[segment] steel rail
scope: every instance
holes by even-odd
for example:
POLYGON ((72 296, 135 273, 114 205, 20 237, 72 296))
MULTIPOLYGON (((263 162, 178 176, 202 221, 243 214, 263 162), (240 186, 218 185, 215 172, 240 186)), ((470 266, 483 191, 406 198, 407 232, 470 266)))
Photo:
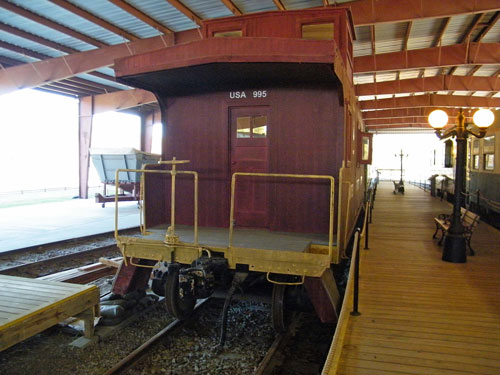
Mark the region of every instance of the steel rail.
POLYGON ((276 364, 274 360, 277 356, 278 353, 284 349, 290 339, 294 336, 301 314, 294 314, 293 320, 288 326, 287 331, 276 335, 275 339, 269 348, 266 354, 255 371, 253 375, 260 375, 271 374, 276 364))
POLYGON ((26 272, 27 269, 48 265, 56 263, 60 261, 66 261, 72 259, 76 259, 89 256, 95 253, 105 252, 115 250, 119 253, 120 251, 116 244, 112 244, 96 248, 85 250, 63 255, 23 264, 10 267, 6 268, 0 270, 0 274, 10 274, 14 272, 26 272))
MULTIPOLYGON (((122 370, 131 366, 140 359, 145 352, 162 337, 168 333, 170 333, 173 329, 189 320, 182 320, 176 319, 167 326, 161 330, 138 347, 117 363, 110 369, 106 371, 103 375, 110 375, 119 373, 122 370)), ((199 301, 194 308, 194 311, 198 310, 203 304, 209 300, 208 298, 199 301)))
MULTIPOLYGON (((111 237, 115 234, 114 228, 112 231, 95 234, 90 234, 92 235, 78 237, 57 241, 40 244, 26 247, 22 248, 14 249, 0 252, 0 259, 5 256, 12 255, 16 255, 25 253, 29 253, 36 250, 39 250, 40 247, 52 246, 61 245, 65 245, 74 241, 84 241, 90 239, 94 237, 98 237, 108 235, 111 237)), ((138 226, 133 226, 135 227, 120 229, 121 232, 128 231, 138 230, 141 228, 138 226)))

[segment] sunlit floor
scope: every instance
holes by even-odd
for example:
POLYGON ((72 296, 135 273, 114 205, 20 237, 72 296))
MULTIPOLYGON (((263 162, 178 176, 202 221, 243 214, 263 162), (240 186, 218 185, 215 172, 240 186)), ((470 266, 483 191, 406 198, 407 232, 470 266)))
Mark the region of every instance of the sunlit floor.
MULTIPOLYGON (((56 202, 33 205, 0 208, 0 252, 1 252, 74 238, 113 231, 115 227, 115 211, 114 204, 108 204, 103 208, 92 199, 85 200, 81 199, 74 199, 61 202, 56 202)), ((139 226, 139 211, 137 202, 121 202, 119 206, 119 230, 139 226)))

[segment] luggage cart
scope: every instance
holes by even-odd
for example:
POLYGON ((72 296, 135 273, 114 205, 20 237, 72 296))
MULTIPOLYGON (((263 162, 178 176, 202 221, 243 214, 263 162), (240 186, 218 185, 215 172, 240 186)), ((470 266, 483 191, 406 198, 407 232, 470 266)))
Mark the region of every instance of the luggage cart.
MULTIPOLYGON (((104 209, 106 202, 115 202, 115 194, 107 195, 107 185, 112 185, 114 188, 116 183, 115 176, 116 169, 141 169, 144 164, 156 164, 162 159, 160 155, 143 152, 132 148, 100 148, 90 150, 90 154, 94 165, 103 184, 103 193, 96 193, 95 198, 97 203, 101 203, 104 209)), ((138 201, 140 188, 140 174, 133 172, 120 173, 118 201, 138 201)))

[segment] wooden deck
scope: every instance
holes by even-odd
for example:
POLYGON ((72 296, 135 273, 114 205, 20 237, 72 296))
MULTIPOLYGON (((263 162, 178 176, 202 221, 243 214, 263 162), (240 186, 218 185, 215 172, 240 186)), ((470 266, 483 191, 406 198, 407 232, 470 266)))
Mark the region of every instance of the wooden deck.
POLYGON ((93 332, 93 323, 95 314, 99 304, 99 289, 95 286, 79 285, 59 282, 0 275, 0 352, 5 349, 54 325, 72 316, 77 316, 85 320, 85 336, 91 336, 93 332))
POLYGON ((480 222, 472 238, 472 246, 477 251, 475 257, 468 257, 466 264, 455 264, 441 261, 442 250, 432 239, 434 228, 433 217, 440 213, 451 213, 451 205, 433 198, 418 188, 405 184, 405 195, 393 195, 393 184, 383 183, 379 186, 373 212, 373 223, 370 229, 370 250, 361 250, 360 307, 361 316, 350 317, 343 345, 337 374, 365 374, 369 375, 406 374, 438 375, 483 374, 500 374, 500 231, 480 222))

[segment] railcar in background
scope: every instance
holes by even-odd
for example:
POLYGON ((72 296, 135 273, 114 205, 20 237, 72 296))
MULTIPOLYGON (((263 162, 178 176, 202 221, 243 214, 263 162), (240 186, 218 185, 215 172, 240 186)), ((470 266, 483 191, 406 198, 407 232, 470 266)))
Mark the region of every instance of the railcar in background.
POLYGON ((141 171, 142 233, 139 237, 116 236, 125 260, 113 284, 113 293, 121 295, 146 287, 152 274, 154 291, 165 296, 168 312, 182 319, 192 311, 196 299, 207 297, 219 289, 233 292, 237 287, 245 290, 256 285, 267 285, 271 290, 273 323, 277 330, 283 330, 287 310, 305 295, 323 322, 335 321, 340 301, 340 295, 335 276, 342 261, 364 201, 367 179, 367 166, 371 161, 371 134, 365 133, 353 88, 352 49, 353 27, 348 10, 339 8, 317 9, 311 10, 268 12, 208 21, 195 33, 169 41, 164 49, 116 60, 115 69, 118 81, 155 93, 161 109, 164 138, 162 160, 159 164, 146 165, 141 171))
POLYGON ((481 215, 482 219, 487 221, 496 227, 500 228, 500 160, 499 156, 500 144, 500 111, 496 111, 495 117, 496 119, 492 126, 488 129, 485 137, 481 139, 473 137, 469 138, 469 155, 467 169, 467 176, 466 189, 469 195, 467 201, 475 212, 481 215))

